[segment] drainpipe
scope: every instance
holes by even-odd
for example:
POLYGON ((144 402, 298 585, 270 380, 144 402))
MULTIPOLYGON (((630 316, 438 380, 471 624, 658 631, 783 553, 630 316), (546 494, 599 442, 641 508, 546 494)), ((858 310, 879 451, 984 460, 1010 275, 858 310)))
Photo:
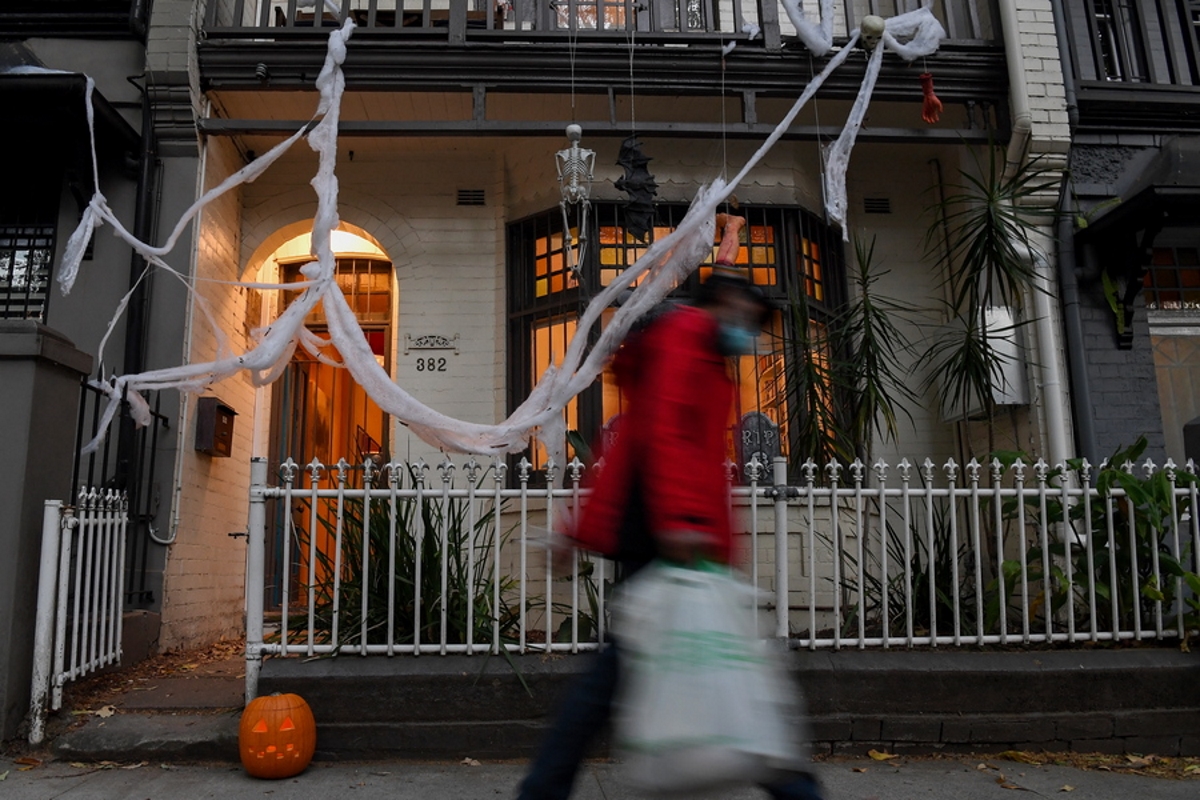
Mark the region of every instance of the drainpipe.
POLYGON ((999 0, 999 13, 1005 45, 1005 52, 1010 88, 1010 102, 1012 118, 1010 142, 1007 149, 1004 177, 1009 179, 1023 162, 1031 130, 1032 122, 1023 62, 1023 55, 1019 41, 1020 27, 1015 0, 999 0))
POLYGON ((1078 124, 1078 108, 1075 73, 1071 45, 1067 35, 1066 18, 1062 0, 1051 0, 1051 5, 1057 41, 1060 53, 1064 90, 1064 96, 1070 129, 1073 134, 1078 124))
MULTIPOLYGON (((1050 465, 1065 463, 1072 455, 1066 415, 1063 400, 1064 389, 1059 368, 1057 335, 1052 316, 1052 268, 1046 255, 1039 251, 1024 249, 1022 255, 1032 266, 1034 273, 1033 303, 1041 373, 1041 385, 1050 465)), ((1019 41, 1020 27, 1015 0, 999 0, 999 12, 1004 41, 1010 88, 1010 100, 1012 117, 1011 136, 1006 155, 1004 178, 1009 180, 1024 162, 1032 123, 1022 52, 1019 41)))
POLYGON ((1033 300, 1040 366, 1043 403, 1047 433, 1049 461, 1051 465, 1065 464, 1068 459, 1073 457, 1064 400, 1067 391, 1062 382, 1058 358, 1058 346, 1055 327, 1052 321, 1053 302, 1052 267, 1046 255, 1039 250, 1026 250, 1022 256, 1031 261, 1035 276, 1034 283, 1033 300))
MULTIPOLYGON (((1087 359, 1080 310, 1081 306, 1078 286, 1079 266, 1075 247, 1073 219, 1076 210, 1066 182, 1064 182, 1059 202, 1059 215, 1056 240, 1059 270, 1059 283, 1062 294, 1062 308, 1066 338, 1066 354, 1070 374, 1072 409, 1079 441, 1080 455, 1094 465, 1099 462, 1089 378, 1086 368, 1087 359)), ((1071 45, 1067 35, 1066 20, 1062 0, 1051 0, 1057 39, 1061 56, 1065 102, 1072 139, 1078 124, 1078 108, 1075 76, 1071 45)))

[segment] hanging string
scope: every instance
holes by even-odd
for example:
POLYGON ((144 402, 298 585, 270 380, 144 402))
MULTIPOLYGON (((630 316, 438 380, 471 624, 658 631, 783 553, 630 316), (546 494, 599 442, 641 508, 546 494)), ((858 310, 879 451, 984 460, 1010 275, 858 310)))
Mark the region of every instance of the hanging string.
POLYGON ((727 131, 726 108, 727 99, 726 90, 726 67, 724 49, 722 46, 722 56, 720 62, 721 113, 721 135, 722 163, 720 175, 723 179, 727 179, 728 175, 727 131))
MULTIPOLYGON (((825 175, 826 171, 825 154, 821 138, 821 127, 819 111, 819 99, 814 95, 812 101, 816 131, 815 138, 821 178, 820 182, 822 197, 822 209, 828 208, 825 175)), ((811 51, 809 55, 810 72, 815 74, 815 66, 811 51)))
POLYGON ((629 81, 630 103, 630 122, 631 136, 636 135, 636 107, 634 72, 634 55, 636 40, 636 15, 632 24, 627 20, 629 58, 629 81))
POLYGON ((571 114, 572 122, 576 122, 576 93, 575 84, 576 48, 578 37, 578 23, 577 14, 570 19, 568 42, 569 65, 570 71, 570 92, 571 114))

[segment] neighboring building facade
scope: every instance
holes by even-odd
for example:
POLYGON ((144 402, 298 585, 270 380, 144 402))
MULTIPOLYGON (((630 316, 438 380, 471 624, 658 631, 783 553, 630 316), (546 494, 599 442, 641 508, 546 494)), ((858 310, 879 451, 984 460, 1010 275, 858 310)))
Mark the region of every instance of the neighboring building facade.
MULTIPOLYGON (((385 0, 361 0, 347 9, 360 24, 349 42, 338 167, 340 228, 335 241, 339 278, 380 363, 416 398, 453 417, 481 423, 503 420, 565 344, 585 303, 646 246, 628 235, 617 155, 624 138, 637 134, 658 187, 650 236, 670 231, 702 183, 737 172, 828 59, 810 57, 776 4, 502 3, 493 8, 452 0, 411 11, 385 0), (583 126, 582 145, 596 152, 587 248, 578 275, 569 269, 555 153, 569 145, 563 131, 570 122, 583 126), (762 29, 758 39, 741 32, 746 22, 762 29)), ((113 39, 89 39, 70 24, 83 4, 62 2, 61 29, 7 27, 45 67, 94 75, 149 174, 130 179, 121 154, 102 155, 101 188, 122 219, 142 218, 144 238, 160 242, 189 204, 310 120, 318 106, 314 84, 336 16, 287 2, 156 0, 152 7, 112 2, 148 25, 113 39), (109 50, 123 54, 126 66, 107 60, 109 50)), ((949 37, 936 55, 910 67, 889 52, 848 172, 850 235, 875 240, 882 291, 919 309, 906 330, 918 342, 944 321, 942 277, 924 254, 929 205, 940 183, 974 164, 969 150, 1016 133, 1012 155, 1037 154, 1060 167, 1069 139, 1051 0, 956 1, 937 5, 949 37), (932 71, 946 111, 936 126, 922 123, 919 72, 932 71)), ((195 449, 198 397, 164 392, 159 412, 169 423, 143 494, 158 499, 138 535, 146 553, 140 606, 161 615, 160 647, 196 646, 241 631, 245 553, 231 533, 245 530, 249 459, 352 459, 375 453, 436 463, 442 456, 384 413, 344 373, 312 357, 298 356, 275 383, 257 389, 246 375, 226 380, 203 393, 236 414, 228 459, 195 449)), ((125 362, 104 353, 105 374, 212 360, 223 348, 244 349, 292 296, 234 286, 231 281, 293 281, 308 255, 316 158, 301 144, 259 178, 204 207, 192 236, 165 260, 196 283, 202 309, 168 275, 156 274, 125 362)), ((855 252, 823 215, 822 147, 838 135, 862 80, 866 57, 854 54, 735 193, 747 226, 742 258, 777 307, 768 353, 741 361, 740 413, 761 412, 788 431, 781 341, 789 337, 788 293, 805 292, 807 312, 818 324, 851 298, 847 276, 855 252)), ((1029 404, 1009 408, 998 426, 1003 443, 1055 460, 1075 455, 1067 397, 1042 370, 1067 370, 1058 308, 1051 306, 1044 325, 1030 326, 1018 364, 1032 390, 1029 404)), ((72 295, 50 299, 42 319, 91 353, 140 264, 104 229, 72 295)), ((945 459, 976 450, 984 422, 949 423, 938 413, 914 407, 912 425, 899 442, 877 443, 874 456, 945 459)), ((618 395, 603 380, 568 408, 568 425, 593 439, 621 408, 618 395)), ((834 40, 842 44, 865 10, 889 16, 917 3, 837 3, 834 40)), ((79 211, 65 191, 46 191, 56 259, 79 211)), ((1040 313, 1035 298, 1013 315, 1030 322, 1040 313)), ((32 4, 15 22, 28 25, 48 4, 32 4)), ((546 456, 535 442, 526 455, 539 466, 546 456)), ((33 173, 30 184, 67 186, 33 173)), ((918 385, 924 366, 904 364, 918 385)), ((1047 224, 1043 243, 1050 252, 1055 230, 1047 224)), ((579 208, 570 207, 568 225, 579 226, 579 208)))
POLYGON ((1138 0, 1119 2, 1088 0, 1078 3, 1055 3, 1062 35, 1067 98, 1073 132, 1062 244, 1064 279, 1078 282, 1077 331, 1072 346, 1084 355, 1072 386, 1079 416, 1092 422, 1092 457, 1106 457, 1144 432, 1150 440, 1149 454, 1161 463, 1167 456, 1180 465, 1188 458, 1200 458, 1200 439, 1188 434, 1189 423, 1200 418, 1200 311, 1200 201, 1200 113, 1200 22, 1196 4, 1138 0))

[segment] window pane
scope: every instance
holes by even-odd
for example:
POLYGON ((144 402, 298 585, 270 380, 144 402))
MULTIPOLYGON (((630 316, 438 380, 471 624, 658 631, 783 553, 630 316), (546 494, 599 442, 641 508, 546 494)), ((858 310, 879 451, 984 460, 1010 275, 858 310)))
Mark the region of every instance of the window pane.
POLYGON ((47 288, 49 283, 54 244, 54 226, 0 226, 0 319, 32 319, 46 322, 47 288))
MULTIPOLYGON (((551 364, 561 365, 567 349, 576 332, 576 319, 574 315, 565 315, 554 319, 537 321, 533 324, 530 362, 532 369, 530 377, 530 387, 535 386, 551 364)), ((569 402, 564 411, 567 430, 579 430, 579 401, 577 396, 569 402)), ((545 445, 534 437, 531 460, 535 470, 544 469, 548 455, 545 445)))

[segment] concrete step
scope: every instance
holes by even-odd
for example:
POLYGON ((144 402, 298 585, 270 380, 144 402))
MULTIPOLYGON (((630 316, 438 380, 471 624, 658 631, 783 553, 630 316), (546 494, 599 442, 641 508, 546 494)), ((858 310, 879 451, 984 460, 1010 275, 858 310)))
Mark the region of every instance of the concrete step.
MULTIPOLYGON (((796 652, 788 655, 790 669, 807 696, 815 752, 861 754, 872 748, 901 752, 997 751, 1014 749, 1200 756, 1200 656, 1157 647, 1111 650, 991 652, 796 652)), ((318 725, 318 758, 526 758, 533 753, 567 683, 587 666, 589 656, 525 656, 513 658, 399 656, 392 658, 270 659, 263 664, 259 693, 296 692, 311 705, 318 725)), ((94 719, 55 742, 59 754, 75 759, 155 760, 175 749, 181 758, 214 758, 236 761, 237 709, 243 682, 236 665, 219 680, 190 679, 158 681, 154 690, 116 705, 120 713, 106 720, 94 719)))

